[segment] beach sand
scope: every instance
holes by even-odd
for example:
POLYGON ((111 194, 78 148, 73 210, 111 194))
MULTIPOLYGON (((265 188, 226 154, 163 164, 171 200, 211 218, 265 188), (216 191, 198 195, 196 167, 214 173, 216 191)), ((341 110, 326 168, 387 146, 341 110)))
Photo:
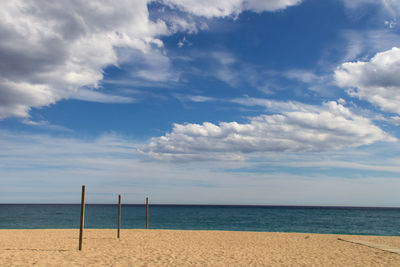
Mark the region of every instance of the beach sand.
POLYGON ((338 240, 338 238, 365 240, 400 248, 400 237, 362 236, 352 236, 319 234, 248 232, 218 231, 146 230, 121 230, 121 237, 119 241, 116 237, 116 230, 88 229, 84 231, 83 250, 78 252, 79 229, 63 229, 55 230, 0 230, 0 266, 400 266, 400 255, 364 246, 338 240))

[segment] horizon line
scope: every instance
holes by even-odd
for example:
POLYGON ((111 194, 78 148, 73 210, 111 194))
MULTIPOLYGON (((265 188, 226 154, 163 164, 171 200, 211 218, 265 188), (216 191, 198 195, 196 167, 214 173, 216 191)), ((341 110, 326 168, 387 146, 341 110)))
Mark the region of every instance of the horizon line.
MULTIPOLYGON (((301 207, 308 208, 306 207, 315 208, 400 208, 400 206, 368 206, 346 205, 300 205, 278 204, 220 204, 199 204, 201 203, 193 204, 188 204, 166 203, 149 203, 149 205, 156 206, 211 206, 234 207, 296 207, 303 208, 301 207)), ((0 203, 0 205, 81 205, 81 203, 0 203)), ((84 205, 119 205, 116 203, 87 203, 84 205)), ((147 205, 144 203, 121 203, 121 205, 143 206, 147 205)))

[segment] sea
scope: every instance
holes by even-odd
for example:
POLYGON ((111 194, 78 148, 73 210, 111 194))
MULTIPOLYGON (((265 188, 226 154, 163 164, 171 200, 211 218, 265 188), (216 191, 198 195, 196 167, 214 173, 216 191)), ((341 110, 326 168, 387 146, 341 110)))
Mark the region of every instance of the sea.
MULTIPOLYGON (((243 206, 221 205, 153 205, 149 205, 149 229, 207 230, 251 231, 274 232, 289 232, 335 234, 372 235, 400 236, 400 208, 344 207, 282 206, 243 206)), ((80 218, 80 204, 0 204, 0 229, 64 229, 79 228, 80 218)), ((85 228, 94 228, 117 229, 118 205, 87 204, 85 210, 85 228)), ((146 209, 144 205, 122 205, 121 212, 121 229, 144 229, 146 224, 146 209)))

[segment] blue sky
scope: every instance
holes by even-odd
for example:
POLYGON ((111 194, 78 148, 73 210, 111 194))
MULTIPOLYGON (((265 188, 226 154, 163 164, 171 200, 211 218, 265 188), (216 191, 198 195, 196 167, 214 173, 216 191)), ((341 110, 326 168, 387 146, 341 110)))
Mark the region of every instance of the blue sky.
POLYGON ((397 1, 363 0, 275 0, 267 1, 245 0, 196 1, 186 0, 124 1, 59 1, 55 4, 44 1, 27 2, 20 0, 5 4, 0 13, 0 203, 74 203, 79 201, 80 186, 86 183, 88 203, 113 203, 117 194, 123 194, 126 202, 139 203, 148 195, 154 203, 172 203, 306 205, 400 206, 397 194, 400 187, 400 78, 400 5, 397 1))

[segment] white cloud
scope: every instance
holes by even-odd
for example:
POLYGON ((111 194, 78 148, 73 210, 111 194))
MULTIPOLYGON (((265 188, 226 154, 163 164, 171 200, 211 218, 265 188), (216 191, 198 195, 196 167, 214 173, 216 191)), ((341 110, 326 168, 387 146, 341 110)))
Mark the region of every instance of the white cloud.
MULTIPOLYGON (((398 176, 400 159, 387 154, 388 146, 381 146, 381 152, 385 158, 374 158, 379 152, 370 148, 359 151, 352 150, 341 153, 327 153, 292 155, 274 153, 270 159, 254 162, 224 162, 220 161, 175 163, 156 161, 142 161, 135 150, 140 144, 120 136, 110 134, 95 138, 72 138, 64 136, 35 135, 19 132, 0 131, 0 203, 79 203, 81 184, 86 184, 86 199, 88 203, 115 203, 117 194, 123 194, 124 203, 142 203, 146 196, 150 196, 152 203, 178 203, 186 204, 199 203, 210 204, 331 205, 398 206, 400 202, 397 196, 400 182, 398 176), (335 175, 334 168, 348 168, 355 172, 362 172, 362 177, 354 179, 344 176, 342 171, 335 175), (329 175, 317 171, 297 172, 304 167, 315 169, 329 169, 329 175), (268 171, 260 172, 254 164, 279 170, 272 173, 268 171), (363 173, 363 169, 382 171, 377 174, 363 173), (244 169, 236 172, 238 168, 244 169)), ((398 156, 399 145, 389 144, 394 154, 398 156)))
POLYGON ((390 50, 378 53, 368 61, 347 62, 338 67, 335 72, 335 78, 338 85, 345 88, 348 88, 347 92, 350 96, 365 100, 377 106, 384 111, 386 111, 400 114, 400 76, 398 75, 400 72, 400 48, 395 47, 390 50))
POLYGON ((180 40, 179 40, 177 44, 178 48, 181 48, 186 45, 191 45, 191 44, 186 38, 186 36, 185 36, 180 40))
POLYGON ((169 57, 161 49, 155 48, 150 51, 144 52, 137 49, 123 49, 119 50, 119 56, 121 64, 123 68, 128 69, 132 77, 136 80, 149 81, 154 83, 157 82, 173 82, 178 81, 179 77, 179 73, 173 70, 172 63, 169 57))
POLYGON ((383 30, 370 30, 364 31, 346 30, 342 32, 343 39, 346 39, 347 43, 346 53, 344 55, 342 60, 346 61, 365 60, 374 54, 381 51, 386 51, 399 44, 400 40, 400 36, 399 35, 385 29, 383 30))
MULTIPOLYGON (((372 144, 379 141, 396 141, 397 139, 387 134, 375 125, 368 119, 354 114, 347 108, 335 101, 324 103, 321 107, 289 103, 281 107, 286 110, 279 114, 258 116, 250 119, 249 123, 242 124, 235 122, 222 122, 217 125, 212 123, 206 122, 202 124, 174 124, 172 131, 164 136, 151 139, 147 145, 142 148, 143 152, 157 159, 181 160, 222 158, 235 159, 245 158, 248 153, 277 151, 278 152, 315 152, 335 150, 372 144)), ((277 108, 282 103, 272 101, 269 105, 277 108)))
POLYGON ((396 19, 388 21, 386 21, 384 23, 385 25, 391 29, 395 28, 397 24, 396 19))
POLYGON ((312 112, 316 113, 320 111, 322 107, 313 105, 306 104, 296 101, 279 101, 261 98, 247 97, 242 98, 235 98, 231 100, 231 102, 247 106, 261 106, 266 108, 266 111, 271 112, 277 113, 288 112, 298 111, 305 112, 312 112))
POLYGON ((197 33, 201 30, 205 30, 209 28, 206 22, 198 17, 192 16, 189 14, 181 14, 181 16, 173 15, 165 16, 165 20, 168 25, 169 25, 169 29, 171 33, 180 32, 187 32, 190 34, 197 33))
POLYGON ((251 0, 246 0, 248 1, 244 1, 244 8, 247 10, 256 11, 254 12, 272 11, 284 9, 290 6, 294 6, 299 4, 303 1, 301 0, 271 0, 267 1, 251 0))
POLYGON ((107 95, 93 89, 80 88, 80 89, 70 95, 71 98, 87 101, 92 101, 102 103, 129 103, 134 101, 134 99, 130 97, 121 96, 115 95, 107 95))
POLYGON ((168 5, 174 8, 178 8, 186 12, 191 13, 197 16, 202 16, 210 18, 213 17, 222 17, 229 16, 235 13, 236 14, 240 13, 241 11, 242 0, 207 0, 203 1, 189 0, 173 0, 169 1, 167 0, 162 1, 168 5))
POLYGON ((178 99, 180 101, 184 103, 185 102, 189 102, 187 101, 198 103, 206 102, 210 102, 217 101, 217 99, 212 97, 205 96, 199 95, 188 95, 178 94, 174 94, 174 97, 178 99))
POLYGON ((390 122, 397 126, 400 126, 400 116, 391 116, 389 119, 390 122))
POLYGON ((29 112, 32 107, 48 106, 62 99, 76 98, 91 101, 127 103, 134 100, 127 97, 109 95, 97 90, 103 78, 103 71, 106 66, 124 64, 126 57, 140 64, 141 68, 131 70, 135 78, 156 82, 172 80, 176 81, 180 76, 172 70, 170 60, 163 49, 163 43, 158 37, 181 31, 192 33, 208 28, 203 19, 194 19, 199 16, 209 18, 236 15, 246 9, 258 12, 276 10, 300 3, 298 0, 276 0, 263 3, 252 1, 235 0, 229 1, 189 1, 185 0, 157 1, 179 10, 163 17, 150 19, 148 3, 152 1, 136 0, 126 0, 115 2, 107 0, 97 1, 80 1, 76 0, 51 2, 42 0, 36 1, 15 0, 3 3, 0 13, 0 118, 13 117, 29 117, 29 112), (82 87, 94 89, 84 91, 82 87), (188 12, 179 17, 179 13, 188 12), (125 54, 119 51, 130 51, 125 54))
POLYGON ((380 7, 384 12, 393 17, 397 16, 400 12, 400 2, 397 0, 343 0, 347 8, 356 9, 364 5, 376 5, 380 7))
POLYGON ((204 70, 200 71, 205 75, 214 77, 224 82, 232 87, 237 87, 245 85, 255 87, 265 91, 266 85, 266 77, 276 74, 274 71, 266 70, 262 69, 256 65, 244 63, 236 58, 231 52, 224 50, 218 50, 210 53, 204 53, 199 56, 212 60, 211 63, 205 71, 204 70))
POLYGON ((111 1, 59 1, 55 2, 41 1, 9 1, 3 4, 0 13, 0 83, 0 118, 13 116, 28 117, 30 108, 44 106, 55 103, 61 99, 74 98, 104 102, 130 102, 130 98, 124 97, 107 95, 99 91, 81 90, 82 86, 96 88, 103 77, 103 68, 109 65, 115 65, 119 63, 115 48, 120 47, 134 48, 145 52, 153 46, 163 44, 155 37, 169 32, 163 21, 150 22, 146 1, 119 1, 115 3, 111 1))
POLYGON ((291 79, 295 79, 305 83, 310 83, 317 82, 322 78, 317 75, 314 72, 305 70, 297 69, 292 69, 283 73, 283 77, 284 76, 291 79))
POLYGON ((249 0, 205 0, 201 1, 191 0, 164 0, 163 2, 170 6, 179 8, 186 12, 192 13, 197 16, 203 16, 208 18, 215 17, 219 17, 236 16, 242 12, 242 11, 247 10, 258 12, 269 11, 274 11, 287 8, 287 7, 297 5, 303 1, 301 0, 271 0, 267 1, 249 0))
POLYGON ((34 121, 29 119, 25 119, 21 121, 23 124, 28 125, 35 127, 51 130, 56 131, 69 132, 73 132, 71 129, 58 125, 51 124, 50 122, 43 120, 38 121, 34 121))

